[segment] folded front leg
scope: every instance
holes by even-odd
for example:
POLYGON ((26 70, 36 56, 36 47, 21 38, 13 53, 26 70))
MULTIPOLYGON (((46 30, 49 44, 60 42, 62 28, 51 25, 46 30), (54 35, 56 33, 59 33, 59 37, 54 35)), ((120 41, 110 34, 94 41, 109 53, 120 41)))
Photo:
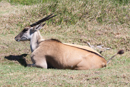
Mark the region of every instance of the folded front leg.
POLYGON ((27 64, 27 67, 32 67, 43 68, 47 69, 47 64, 44 64, 44 63, 40 65, 38 64, 27 64))

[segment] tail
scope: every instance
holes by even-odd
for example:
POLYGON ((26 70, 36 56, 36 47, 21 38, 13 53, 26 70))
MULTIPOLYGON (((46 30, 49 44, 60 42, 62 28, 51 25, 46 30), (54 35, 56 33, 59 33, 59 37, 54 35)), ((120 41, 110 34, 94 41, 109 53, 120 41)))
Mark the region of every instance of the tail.
POLYGON ((120 55, 124 53, 124 50, 120 50, 108 60, 107 63, 107 65, 110 61, 111 60, 117 55, 120 54, 120 55))

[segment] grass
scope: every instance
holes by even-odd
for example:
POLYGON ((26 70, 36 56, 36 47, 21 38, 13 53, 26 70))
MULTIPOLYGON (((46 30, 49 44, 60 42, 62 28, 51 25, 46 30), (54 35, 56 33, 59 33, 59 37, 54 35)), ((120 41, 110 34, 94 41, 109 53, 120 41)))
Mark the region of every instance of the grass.
POLYGON ((118 70, 115 70, 115 67, 113 68, 110 69, 106 68, 101 69, 97 70, 78 71, 73 70, 58 70, 48 69, 50 70, 45 69, 29 68, 25 68, 20 66, 12 65, 11 66, 6 64, 6 65, 3 66, 2 69, 0 69, 1 72, 0 73, 4 75, 2 76, 1 77, 0 75, 1 79, 0 85, 5 86, 51 86, 55 87, 60 86, 111 86, 113 87, 118 86, 122 87, 123 86, 129 87, 130 85, 129 81, 130 79, 129 77, 130 75, 127 70, 125 66, 124 69, 124 71, 122 71, 122 68, 118 67, 117 66, 118 70), (3 71, 4 70, 6 71, 3 71), (120 73, 122 74, 119 74, 120 73))
POLYGON ((39 3, 43 3, 49 1, 56 1, 54 0, 6 0, 9 2, 13 4, 18 4, 27 5, 31 5, 39 3))
MULTIPOLYGON (((47 25, 50 26, 55 26, 50 29, 46 30, 46 29, 41 33, 48 34, 52 33, 54 34, 53 36, 57 34, 57 33, 61 33, 69 36, 73 34, 75 38, 69 37, 67 37, 67 39, 69 38, 76 39, 72 42, 78 41, 79 43, 84 37, 93 44, 102 44, 102 42, 104 42, 103 44, 112 48, 114 48, 121 47, 121 48, 129 50, 129 46, 130 46, 129 42, 130 38, 129 34, 130 34, 129 30, 130 24, 129 17, 130 19, 129 7, 129 3, 125 4, 116 4, 111 1, 107 0, 105 0, 102 2, 97 0, 97 1, 90 0, 72 1, 58 0, 53 2, 49 1, 45 3, 39 4, 34 5, 30 7, 30 6, 23 6, 25 7, 29 7, 31 8, 23 10, 23 14, 19 14, 20 16, 16 19, 14 20, 17 28, 18 25, 18 29, 17 30, 12 27, 13 31, 14 32, 10 31, 7 32, 11 33, 15 32, 21 29, 25 26, 30 24, 39 19, 43 18, 43 16, 53 13, 57 15, 58 16, 54 18, 48 21, 47 20, 47 25), (81 38, 77 38, 77 35, 83 37, 81 38), (105 41, 108 37, 109 37, 109 40, 105 41), (68 7, 71 5, 72 5, 72 7, 68 7), (94 37, 93 38, 93 39, 90 38, 94 37), (96 37, 98 36, 99 38, 96 37)), ((11 15, 13 16, 10 16, 15 18, 17 16, 11 15)), ((12 18, 9 18, 9 20, 12 20, 12 18)), ((66 39, 60 37, 57 38, 66 39)), ((5 33, 5 31, 2 32, 5 33)), ((19 5, 22 6, 24 5, 19 5)))
POLYGON ((130 13, 129 8, 130 4, 128 0, 115 0, 115 2, 112 0, 71 0, 56 0, 52 2, 49 0, 43 3, 36 2, 35 5, 33 1, 30 4, 30 0, 23 2, 22 0, 10 0, 10 3, 3 1, 0 2, 0 25, 1 23, 0 32, 0 87, 8 86, 7 87, 17 86, 15 87, 24 86, 28 87, 33 86, 46 86, 55 87, 64 86, 62 87, 69 86, 81 87, 88 86, 101 87, 101 86, 105 87, 109 86, 113 87, 117 86, 118 87, 130 87, 130 72, 129 68, 130 64, 130 57, 129 53, 130 49, 130 22, 129 17, 130 19, 130 13), (79 44, 82 45, 87 45, 86 42, 90 42, 93 45, 103 45, 112 49, 108 50, 102 53, 106 60, 107 60, 113 55, 120 49, 124 49, 126 54, 120 55, 113 59, 107 67, 101 69, 89 70, 75 71, 77 70, 68 70, 46 69, 32 68, 24 67, 25 63, 31 63, 30 54, 31 54, 29 46, 29 42, 21 42, 19 43, 14 40, 14 38, 25 26, 30 24, 42 18, 46 15, 51 14, 49 13, 53 13, 57 15, 56 17, 48 21, 46 25, 42 31, 41 29, 41 33, 44 38, 56 38, 62 41, 62 42, 79 44), (22 1, 18 3, 17 1, 22 1), (28 3, 26 5, 23 3, 28 3))

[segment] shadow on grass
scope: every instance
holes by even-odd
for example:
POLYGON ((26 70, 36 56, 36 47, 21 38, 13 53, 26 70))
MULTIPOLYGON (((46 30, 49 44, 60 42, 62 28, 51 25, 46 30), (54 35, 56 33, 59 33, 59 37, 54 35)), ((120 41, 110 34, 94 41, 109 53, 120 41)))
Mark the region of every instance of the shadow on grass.
POLYGON ((26 67, 27 65, 27 61, 26 63, 25 57, 29 54, 23 54, 21 55, 13 55, 5 56, 6 59, 13 61, 18 61, 22 66, 26 67))

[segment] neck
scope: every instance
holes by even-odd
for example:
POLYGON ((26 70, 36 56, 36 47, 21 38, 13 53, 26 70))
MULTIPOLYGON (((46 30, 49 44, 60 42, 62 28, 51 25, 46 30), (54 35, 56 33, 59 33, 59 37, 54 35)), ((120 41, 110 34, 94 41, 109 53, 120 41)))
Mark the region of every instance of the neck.
POLYGON ((38 46, 40 42, 44 40, 43 38, 42 40, 42 37, 39 31, 35 32, 34 33, 32 36, 32 37, 30 41, 30 45, 31 51, 32 53, 38 46))

